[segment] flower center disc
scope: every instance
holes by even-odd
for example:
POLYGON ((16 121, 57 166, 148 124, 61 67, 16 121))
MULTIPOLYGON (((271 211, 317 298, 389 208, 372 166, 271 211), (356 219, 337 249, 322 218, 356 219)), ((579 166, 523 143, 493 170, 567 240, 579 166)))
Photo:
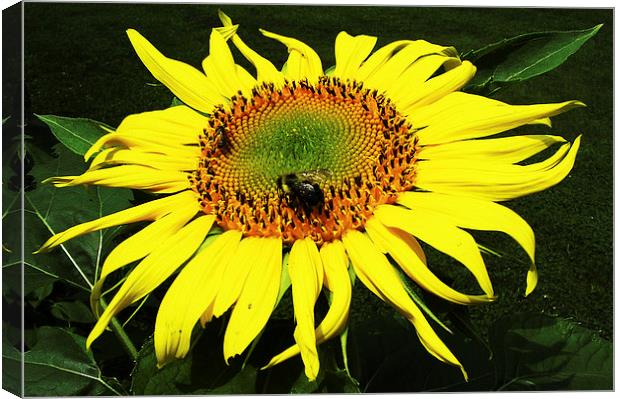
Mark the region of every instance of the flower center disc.
POLYGON ((216 214, 218 224, 225 229, 237 229, 247 236, 280 237, 285 243, 292 244, 295 240, 310 237, 319 245, 339 238, 347 229, 361 229, 377 205, 396 202, 396 193, 411 189, 413 185, 415 154, 415 139, 410 126, 389 100, 355 82, 342 83, 337 79, 323 76, 314 86, 306 81, 288 82, 279 90, 269 83, 253 89, 251 98, 233 95, 229 108, 217 107, 200 137, 202 153, 198 169, 191 178, 192 187, 201 196, 201 206, 206 214, 216 214))

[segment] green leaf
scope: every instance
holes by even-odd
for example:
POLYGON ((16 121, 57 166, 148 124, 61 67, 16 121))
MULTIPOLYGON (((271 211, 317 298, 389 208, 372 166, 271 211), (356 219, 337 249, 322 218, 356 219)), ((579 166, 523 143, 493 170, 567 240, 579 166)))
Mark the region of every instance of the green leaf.
MULTIPOLYGON (((316 380, 309 381, 302 367, 301 371, 290 388, 290 393, 295 394, 318 393, 360 393, 359 384, 355 379, 351 377, 347 371, 338 367, 335 360, 336 356, 339 352, 337 343, 333 342, 329 342, 319 346, 318 351, 320 362, 320 368, 316 380)), ((297 361, 301 364, 301 358, 297 361)))
POLYGON ((292 386, 290 392, 292 394, 304 394, 317 392, 319 389, 319 384, 323 378, 323 373, 321 369, 319 375, 315 381, 309 381, 306 375, 302 372, 295 381, 292 386))
POLYGON ((55 137, 70 150, 76 154, 80 155, 84 155, 89 148, 95 143, 98 138, 108 132, 103 128, 112 129, 111 127, 100 122, 84 118, 73 118, 50 115, 35 115, 36 117, 49 126, 55 137))
MULTIPOLYGON (((111 239, 121 228, 111 228, 73 239, 49 252, 35 255, 33 254, 50 236, 74 225, 86 222, 130 207, 131 190, 96 187, 78 187, 56 188, 49 184, 43 184, 39 182, 51 176, 81 174, 85 168, 81 158, 71 153, 59 144, 52 148, 55 153, 49 154, 34 147, 29 147, 34 163, 31 173, 37 181, 36 189, 25 192, 24 221, 25 225, 24 248, 26 275, 26 285, 31 287, 52 280, 60 279, 74 286, 89 291, 98 274, 99 267, 111 244, 111 239)), ((19 271, 19 258, 7 257, 8 266, 19 271)), ((6 217, 19 217, 19 212, 12 211, 6 217)))
POLYGON ((499 320, 491 331, 490 339, 495 355, 496 379, 499 383, 498 389, 503 390, 611 390, 613 386, 613 352, 611 343, 599 337, 591 331, 569 321, 536 314, 525 313, 510 316, 499 320))
POLYGON ((238 372, 224 384, 212 389, 200 389, 192 392, 192 395, 208 394, 213 395, 232 394, 236 395, 245 394, 251 394, 256 393, 255 387, 257 375, 257 371, 254 367, 247 365, 238 372))
POLYGON ((78 301, 72 302, 57 302, 52 305, 50 311, 51 315, 61 320, 80 323, 93 323, 95 320, 89 308, 82 302, 78 301))
POLYGON ((34 309, 46 298, 52 293, 53 289, 53 282, 44 286, 37 288, 24 298, 34 309))
POLYGON ((359 384, 356 380, 352 378, 346 370, 327 370, 323 379, 321 390, 322 392, 331 393, 360 393, 359 384))
POLYGON ((139 351, 135 366, 131 374, 132 379, 131 392, 134 395, 152 395, 165 394, 169 395, 186 393, 180 387, 190 384, 191 368, 191 354, 184 359, 177 360, 167 365, 160 369, 157 368, 157 362, 152 337, 147 340, 139 351))
POLYGON ((37 332, 37 343, 32 349, 24 354, 24 383, 26 396, 59 396, 80 395, 84 396, 103 395, 123 395, 124 393, 117 382, 103 377, 91 353, 86 351, 84 338, 62 329, 53 327, 41 327, 37 332))
POLYGON ((22 387, 21 383, 22 377, 21 358, 21 354, 8 340, 5 333, 3 331, 2 342, 2 389, 6 390, 18 396, 22 396, 22 387))
POLYGON ((570 31, 555 31, 531 33, 517 36, 491 44, 477 50, 473 50, 463 54, 462 58, 473 62, 477 69, 476 75, 464 90, 471 92, 488 94, 510 83, 523 81, 553 70, 565 62, 567 58, 576 52, 591 38, 598 32, 602 25, 598 25, 590 29, 570 31))

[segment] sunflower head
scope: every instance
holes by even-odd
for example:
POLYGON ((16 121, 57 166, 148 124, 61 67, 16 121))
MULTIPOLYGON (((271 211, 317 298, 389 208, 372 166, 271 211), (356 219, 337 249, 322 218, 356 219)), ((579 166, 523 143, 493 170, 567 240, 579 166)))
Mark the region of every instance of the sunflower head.
POLYGON ((388 99, 354 81, 344 82, 335 77, 320 76, 316 85, 305 80, 285 82, 280 88, 269 82, 253 88, 251 97, 247 99, 240 93, 232 96, 228 107, 216 107, 200 139, 202 150, 198 167, 191 179, 192 188, 201 198, 201 206, 205 214, 217 214, 217 223, 224 228, 242 231, 246 236, 281 237, 285 244, 291 245, 297 240, 309 237, 318 245, 341 238, 344 232, 352 229, 361 230, 377 205, 396 202, 397 192, 408 190, 413 186, 415 143, 411 126, 388 99))
POLYGON ((92 294, 92 308, 100 316, 87 341, 89 346, 105 329, 112 317, 156 288, 179 269, 160 306, 153 333, 159 366, 188 353, 192 328, 231 311, 223 343, 225 359, 241 354, 263 329, 284 291, 291 287, 296 325, 292 346, 273 358, 266 368, 300 354, 309 380, 316 378, 319 368, 317 345, 340 334, 346 326, 351 298, 351 274, 414 325, 423 346, 439 360, 463 369, 459 361, 442 342, 404 286, 398 267, 424 290, 456 304, 481 304, 496 297, 478 246, 468 230, 492 230, 507 233, 523 247, 530 259, 526 292, 531 292, 537 283, 533 231, 522 218, 498 202, 540 191, 560 182, 572 169, 579 145, 551 135, 491 136, 527 124, 549 124, 550 117, 582 104, 574 100, 555 104, 514 105, 458 91, 474 76, 475 66, 460 59, 455 49, 418 40, 399 40, 373 51, 377 38, 340 32, 335 41, 336 66, 325 71, 315 50, 296 39, 261 30, 262 34, 285 45, 289 55, 284 67, 278 68, 243 42, 230 18, 220 12, 222 26, 212 30, 202 70, 166 57, 134 29, 127 32, 134 49, 149 71, 185 104, 126 117, 117 129, 100 138, 85 155, 91 166, 83 175, 50 178, 57 187, 91 184, 138 189, 162 195, 153 201, 73 227, 50 238, 40 250, 48 250, 75 236, 126 223, 149 222, 144 228, 118 245, 107 257, 92 294), (457 260, 470 271, 480 287, 480 293, 460 293, 440 280, 428 267, 420 240, 457 260), (105 310, 98 307, 105 277, 130 263, 133 267, 105 310), (322 290, 332 293, 330 308, 319 323, 315 322, 314 304, 322 290), (256 69, 255 75, 236 64, 229 46, 231 42, 256 69), (554 145, 555 153, 541 162, 525 162, 532 156, 554 145))

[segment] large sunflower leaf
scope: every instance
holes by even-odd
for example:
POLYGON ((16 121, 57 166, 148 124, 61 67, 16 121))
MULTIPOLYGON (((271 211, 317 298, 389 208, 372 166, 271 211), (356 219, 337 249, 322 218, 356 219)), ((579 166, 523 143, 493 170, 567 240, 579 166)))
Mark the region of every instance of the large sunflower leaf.
POLYGON ((526 313, 506 317, 496 322, 490 333, 490 342, 495 354, 495 367, 499 390, 611 390, 613 386, 613 353, 611 343, 599 337, 591 331, 567 320, 526 313))
MULTIPOLYGON (((100 265, 108 247, 119 228, 113 228, 76 238, 47 253, 33 254, 50 236, 74 225, 95 219, 131 206, 129 201, 133 194, 128 190, 87 187, 56 188, 49 184, 40 184, 42 180, 51 176, 80 174, 84 169, 83 160, 60 145, 55 145, 52 155, 33 146, 27 148, 34 164, 29 174, 35 183, 24 192, 24 222, 25 226, 24 245, 24 282, 26 294, 57 280, 62 280, 76 287, 89 291, 96 277, 100 265)), ((22 261, 19 257, 19 234, 5 235, 5 247, 12 252, 5 253, 3 268, 4 275, 8 277, 7 287, 19 287, 22 261)), ((3 222, 7 224, 18 223, 21 211, 19 205, 15 204, 11 210, 5 211, 3 222)))
POLYGON ((49 127, 56 138, 70 150, 76 154, 83 155, 96 141, 99 138, 107 132, 106 129, 112 129, 109 125, 86 118, 73 118, 50 115, 35 115, 35 116, 49 127))
MULTIPOLYGON (((104 378, 91 353, 86 351, 84 338, 63 329, 52 327, 41 327, 37 332, 37 342, 33 348, 24 354, 24 376, 25 396, 32 396, 107 395, 124 395, 123 390, 115 380, 104 378)), ((8 352, 9 356, 14 356, 18 351, 8 352)))
POLYGON ((526 80, 553 70, 565 62, 567 58, 576 52, 591 38, 598 32, 602 25, 598 25, 589 29, 582 30, 538 32, 520 35, 491 44, 479 49, 469 51, 462 55, 463 59, 471 61, 477 68, 476 75, 464 90, 470 92, 485 94, 492 92, 510 83, 526 80))

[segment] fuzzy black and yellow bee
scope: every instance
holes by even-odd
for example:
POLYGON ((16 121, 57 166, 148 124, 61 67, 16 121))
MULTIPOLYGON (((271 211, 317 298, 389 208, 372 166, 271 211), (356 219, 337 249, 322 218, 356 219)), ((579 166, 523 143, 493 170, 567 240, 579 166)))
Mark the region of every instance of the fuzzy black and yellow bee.
POLYGON ((324 202, 324 194, 320 186, 324 181, 329 172, 325 170, 314 170, 295 173, 291 173, 280 176, 276 181, 278 188, 288 196, 292 203, 302 207, 308 213, 324 202))

